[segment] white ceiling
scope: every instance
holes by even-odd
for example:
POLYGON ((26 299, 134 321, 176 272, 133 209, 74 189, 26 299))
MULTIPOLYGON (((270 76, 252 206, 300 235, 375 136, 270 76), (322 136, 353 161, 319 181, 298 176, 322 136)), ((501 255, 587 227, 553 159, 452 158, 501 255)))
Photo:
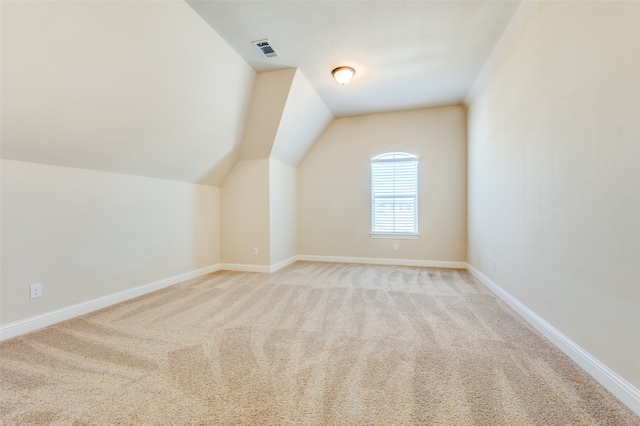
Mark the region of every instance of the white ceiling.
POLYGON ((337 117, 462 103, 464 99, 522 0, 502 1, 402 1, 213 1, 189 0, 188 4, 251 66, 259 72, 295 67, 300 69, 333 114, 337 117), (331 77, 330 71, 341 64, 356 68, 356 77, 346 86, 340 86, 331 77), (265 59, 250 42, 268 37, 280 54, 279 58, 265 59))
MULTIPOLYGON (((4 159, 136 175, 219 186, 242 153, 247 115, 254 98, 255 72, 295 68, 304 76, 335 117, 455 104, 462 102, 521 1, 190 1, 170 1, 85 1, 3 2, 0 17, 2 32, 0 99, 2 105, 0 157, 4 159), (351 65, 358 71, 353 81, 343 88, 333 80, 329 72, 338 65, 351 65), (265 60, 250 41, 268 37, 283 56, 265 60)), ((281 124, 288 128, 279 137, 296 141, 296 151, 287 146, 280 155, 295 163, 303 153, 299 135, 314 133, 310 121, 321 124, 331 117, 321 107, 322 113, 299 106, 316 95, 302 83, 288 89, 293 101, 281 124)))

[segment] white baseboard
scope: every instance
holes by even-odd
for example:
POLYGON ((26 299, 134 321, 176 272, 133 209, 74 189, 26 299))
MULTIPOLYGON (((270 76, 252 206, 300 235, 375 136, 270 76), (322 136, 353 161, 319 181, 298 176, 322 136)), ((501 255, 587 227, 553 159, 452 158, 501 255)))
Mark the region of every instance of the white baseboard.
POLYGON ((67 307, 4 325, 0 325, 0 341, 6 340, 21 335, 70 319, 138 297, 188 280, 220 270, 220 265, 217 264, 167 278, 113 294, 94 299, 67 307))
POLYGON ((532 326, 575 362, 584 370, 634 412, 640 416, 640 390, 635 387, 612 370, 535 313, 470 264, 466 268, 484 285, 508 305, 532 326))
POLYGON ((267 265, 262 265, 240 264, 227 263, 223 263, 219 265, 221 270, 225 270, 243 272, 250 272, 267 273, 271 273, 271 267, 267 265))
POLYGON ((272 273, 292 264, 298 260, 296 255, 289 258, 275 264, 271 265, 234 264, 235 263, 224 263, 220 264, 220 270, 226 270, 242 272, 272 273))
POLYGON ((296 260, 307 261, 327 262, 346 263, 369 264, 383 265, 402 266, 433 267, 440 268, 466 269, 467 265, 467 262, 443 261, 404 259, 372 258, 354 257, 329 256, 307 255, 298 255, 296 260))
POLYGON ((270 266, 270 271, 268 271, 272 273, 277 271, 294 263, 298 260, 298 256, 293 256, 289 258, 270 266))

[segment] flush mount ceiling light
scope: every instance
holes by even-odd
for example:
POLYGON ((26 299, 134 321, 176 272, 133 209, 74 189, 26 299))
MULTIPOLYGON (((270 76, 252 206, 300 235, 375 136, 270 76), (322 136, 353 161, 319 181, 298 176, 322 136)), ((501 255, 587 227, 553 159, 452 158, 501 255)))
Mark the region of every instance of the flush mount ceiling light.
POLYGON ((350 82, 355 73, 355 71, 353 68, 345 66, 335 68, 332 72, 332 74, 336 81, 342 85, 345 85, 350 82))

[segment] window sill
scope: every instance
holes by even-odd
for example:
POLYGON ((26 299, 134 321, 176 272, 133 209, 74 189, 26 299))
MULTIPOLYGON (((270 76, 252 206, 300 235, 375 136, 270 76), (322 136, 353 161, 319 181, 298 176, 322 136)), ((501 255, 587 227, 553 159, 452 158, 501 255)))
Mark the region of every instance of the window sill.
POLYGON ((370 236, 372 238, 394 239, 416 239, 420 238, 420 234, 389 234, 371 233, 370 236))

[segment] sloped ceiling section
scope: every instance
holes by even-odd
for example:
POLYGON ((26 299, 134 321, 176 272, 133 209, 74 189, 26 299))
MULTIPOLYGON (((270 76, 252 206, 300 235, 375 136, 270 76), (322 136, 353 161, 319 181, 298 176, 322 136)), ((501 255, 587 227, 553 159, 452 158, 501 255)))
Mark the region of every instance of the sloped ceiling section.
POLYGON ((300 70, 297 69, 282 116, 280 125, 271 152, 271 157, 284 163, 297 167, 319 137, 334 118, 319 96, 300 70))
POLYGON ((250 107, 245 126, 244 134, 242 141, 240 160, 264 159, 269 158, 279 126, 296 71, 294 68, 283 70, 261 73, 256 76, 250 107))
POLYGON ((240 160, 251 160, 272 158, 293 166, 297 166, 333 118, 330 112, 301 71, 293 69, 281 70, 257 74, 242 144, 240 160))
POLYGON ((23 161, 144 176, 219 186, 237 159, 256 73, 209 25, 184 2, 57 2, 2 2, 2 43, 1 118, 2 158, 23 161))

